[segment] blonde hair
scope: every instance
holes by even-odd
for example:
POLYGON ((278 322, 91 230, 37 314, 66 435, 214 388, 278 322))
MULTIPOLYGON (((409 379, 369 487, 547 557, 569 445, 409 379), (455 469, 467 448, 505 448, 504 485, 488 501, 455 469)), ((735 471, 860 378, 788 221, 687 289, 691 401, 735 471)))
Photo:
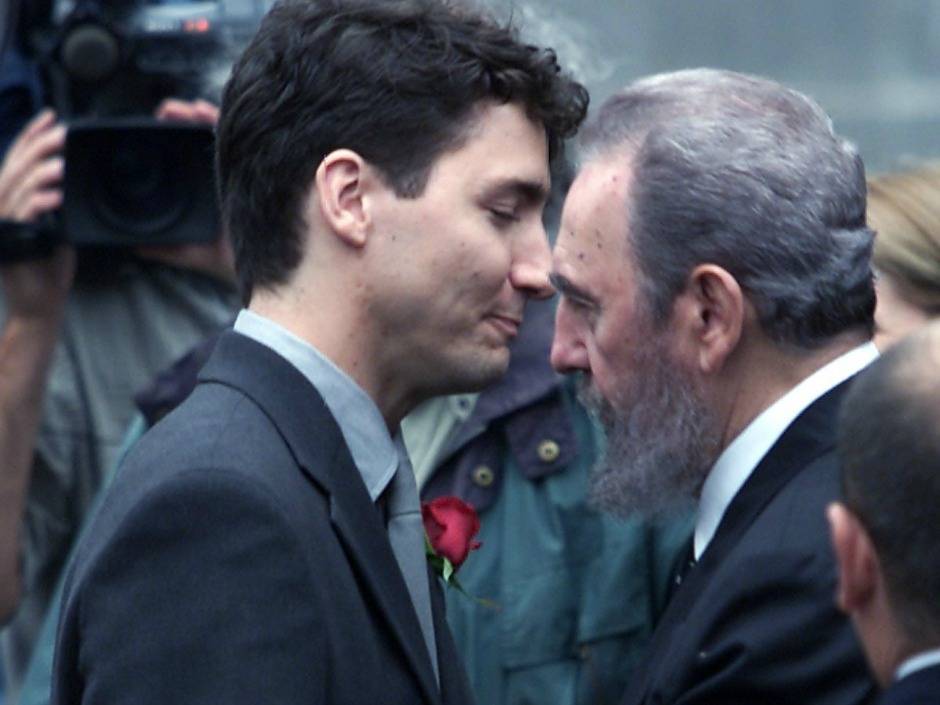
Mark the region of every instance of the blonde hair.
POLYGON ((940 162, 932 162, 913 169, 879 175, 869 179, 867 216, 869 226, 876 231, 873 259, 876 269, 892 279, 904 299, 931 315, 940 315, 940 162))

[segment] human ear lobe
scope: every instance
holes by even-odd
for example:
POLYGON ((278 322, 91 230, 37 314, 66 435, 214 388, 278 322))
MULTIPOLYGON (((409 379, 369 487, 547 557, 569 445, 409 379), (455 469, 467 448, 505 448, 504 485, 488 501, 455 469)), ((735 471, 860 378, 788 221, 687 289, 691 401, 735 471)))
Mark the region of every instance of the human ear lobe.
POLYGON ((838 568, 838 579, 836 595, 836 603, 843 612, 850 615, 862 609, 871 601, 877 579, 877 560, 873 545, 867 532, 854 514, 841 503, 831 503, 827 509, 831 538, 838 568))
POLYGON ((696 363, 703 374, 713 374, 721 369, 740 341, 745 317, 745 305, 743 293, 735 278, 724 269, 715 265, 698 265, 690 274, 685 289, 677 299, 677 312, 679 316, 679 324, 684 326, 694 349, 696 363))
POLYGON ((314 195, 322 217, 329 230, 345 243, 356 248, 362 248, 366 245, 369 223, 368 210, 365 205, 364 192, 368 177, 368 168, 365 162, 357 153, 347 149, 338 149, 328 154, 321 162, 316 171, 314 181, 315 191, 314 195))

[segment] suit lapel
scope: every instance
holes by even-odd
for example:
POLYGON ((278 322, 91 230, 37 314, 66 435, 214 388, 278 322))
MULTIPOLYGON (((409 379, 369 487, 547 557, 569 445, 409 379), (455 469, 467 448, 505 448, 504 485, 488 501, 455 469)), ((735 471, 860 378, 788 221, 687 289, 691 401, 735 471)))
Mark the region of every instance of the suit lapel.
MULTIPOLYGON (((703 589, 750 526, 776 494, 813 460, 832 449, 835 445, 838 410, 843 396, 849 385, 851 379, 839 385, 807 407, 786 430, 759 464, 734 498, 724 514, 713 538, 697 564, 684 578, 681 585, 672 597, 654 634, 645 668, 641 671, 643 688, 648 688, 659 675, 648 670, 654 663, 669 669, 662 659, 675 634, 681 633, 681 626, 694 607, 703 589)), ((643 692, 634 687, 629 690, 625 703, 642 702, 643 692)))
POLYGON ((427 649, 409 594, 385 533, 385 529, 375 512, 367 513, 375 520, 366 522, 361 514, 353 514, 347 508, 349 503, 336 493, 331 497, 331 519, 363 586, 385 615, 421 685, 428 702, 440 703, 440 694, 436 684, 427 649))
POLYGON ((849 385, 847 380, 833 389, 806 408, 786 430, 755 469, 728 507, 713 538, 700 561, 703 573, 710 573, 717 567, 772 499, 786 485, 810 463, 835 448, 837 417, 842 398, 849 385))
POLYGON ((429 703, 440 703, 440 697, 421 630, 406 586, 388 540, 386 530, 346 446, 339 428, 317 391, 302 374, 274 351, 244 336, 228 331, 222 337, 199 379, 233 386, 249 396, 270 418, 290 448, 299 466, 309 478, 329 496, 330 519, 362 588, 386 619, 429 703))
POLYGON ((440 681, 441 698, 444 705, 457 705, 472 703, 471 687, 462 663, 453 640, 452 634, 446 621, 446 613, 443 589, 450 589, 442 586, 441 580, 429 569, 432 616, 436 635, 440 681))

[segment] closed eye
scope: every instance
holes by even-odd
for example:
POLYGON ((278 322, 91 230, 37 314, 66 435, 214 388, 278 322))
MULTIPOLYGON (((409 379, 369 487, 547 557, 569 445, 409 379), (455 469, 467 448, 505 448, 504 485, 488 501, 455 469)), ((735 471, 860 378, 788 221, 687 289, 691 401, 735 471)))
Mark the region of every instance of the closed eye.
POLYGON ((595 305, 594 299, 585 292, 573 284, 565 277, 555 273, 549 275, 550 282, 553 286, 564 298, 570 305, 577 308, 592 309, 595 305))
POLYGON ((505 226, 519 221, 520 219, 518 215, 514 210, 510 210, 495 208, 489 208, 488 210, 493 219, 497 222, 498 225, 505 226))

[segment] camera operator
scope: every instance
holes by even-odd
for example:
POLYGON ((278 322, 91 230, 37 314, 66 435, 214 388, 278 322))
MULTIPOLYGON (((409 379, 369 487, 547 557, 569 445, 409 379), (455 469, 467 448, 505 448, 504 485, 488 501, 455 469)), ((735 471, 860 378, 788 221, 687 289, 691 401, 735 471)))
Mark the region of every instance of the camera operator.
MULTIPOLYGON (((72 247, 60 244, 49 257, 0 265, 0 293, 3 297, 0 336, 0 518, 0 616, 11 621, 2 635, 8 689, 14 698, 52 592, 70 546, 102 480, 115 461, 123 434, 134 410, 132 397, 156 372, 229 320, 236 306, 231 255, 227 241, 221 237, 209 244, 134 247, 134 255, 85 275, 72 247)), ((59 207, 62 201, 63 149, 67 131, 47 109, 30 121, 13 142, 0 167, 0 219, 29 224, 59 207)), ((214 124, 218 109, 204 101, 165 100, 156 111, 158 119, 214 124)))
MULTIPOLYGON (((19 554, 19 529, 47 378, 75 268, 75 256, 72 249, 62 246, 48 259, 6 265, 0 272, 0 282, 8 315, 0 333, 0 455, 5 459, 0 474, 0 616, 5 621, 15 609, 22 589, 19 554)), ((34 222, 38 216, 59 206, 63 197, 56 187, 62 176, 63 163, 57 155, 64 146, 65 128, 56 124, 53 112, 46 110, 33 119, 14 142, 0 168, 0 218, 20 222, 34 222)))

